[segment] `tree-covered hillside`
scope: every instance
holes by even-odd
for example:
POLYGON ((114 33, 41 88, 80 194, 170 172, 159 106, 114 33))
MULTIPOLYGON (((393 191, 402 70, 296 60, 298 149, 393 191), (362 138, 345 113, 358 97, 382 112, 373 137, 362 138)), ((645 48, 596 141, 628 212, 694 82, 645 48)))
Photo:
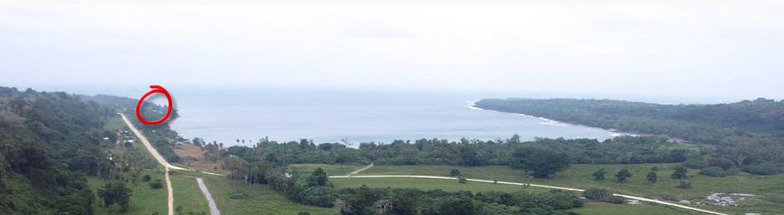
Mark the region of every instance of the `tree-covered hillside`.
POLYGON ((89 190, 86 185, 85 175, 97 175, 106 170, 111 164, 109 156, 102 147, 110 142, 103 137, 114 136, 102 129, 106 117, 112 112, 94 103, 85 103, 78 97, 62 93, 37 92, 29 89, 21 93, 14 88, 0 87, 0 147, 2 151, 0 158, 0 214, 92 214, 93 191, 89 190))
MULTIPOLYGON (((175 120, 179 117, 177 109, 173 108, 170 116, 164 123, 158 124, 145 124, 138 120, 136 116, 136 107, 138 100, 118 96, 106 95, 102 95, 86 96, 82 95, 81 97, 84 101, 93 102, 101 106, 111 109, 114 115, 121 113, 125 114, 132 123, 138 128, 165 159, 170 162, 177 162, 182 159, 174 153, 174 147, 176 143, 182 141, 178 134, 168 126, 168 122, 175 120)), ((140 107, 141 108, 140 115, 144 118, 151 121, 160 119, 165 115, 168 108, 167 106, 161 106, 154 103, 145 101, 140 107)))
MULTIPOLYGON (((20 91, 15 88, 0 87, 0 214, 93 214, 92 205, 99 191, 89 189, 86 183, 86 176, 111 177, 115 171, 124 171, 115 164, 110 150, 117 144, 117 132, 103 128, 109 117, 117 117, 117 113, 124 109, 108 104, 132 104, 135 111, 135 100, 127 98, 103 96, 92 97, 71 95, 61 92, 38 92, 31 89, 20 91)), ((154 105, 148 105, 150 110, 162 108, 154 105)), ((160 131, 171 131, 166 126, 160 131)))

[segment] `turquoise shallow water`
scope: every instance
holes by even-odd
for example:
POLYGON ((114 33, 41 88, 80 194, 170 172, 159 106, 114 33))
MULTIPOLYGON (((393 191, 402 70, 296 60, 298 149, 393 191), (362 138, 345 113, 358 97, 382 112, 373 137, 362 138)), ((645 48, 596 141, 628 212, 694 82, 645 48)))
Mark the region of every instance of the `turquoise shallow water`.
POLYGON ((238 144, 235 139, 256 140, 265 137, 280 141, 298 140, 302 138, 311 139, 317 143, 326 142, 347 142, 356 145, 361 142, 390 142, 396 139, 411 140, 423 138, 442 138, 456 141, 462 138, 489 140, 498 138, 505 139, 517 133, 526 141, 536 137, 593 138, 604 139, 613 137, 614 133, 606 130, 566 124, 528 116, 477 109, 470 106, 472 101, 491 96, 450 93, 374 92, 366 92, 331 90, 257 89, 223 89, 174 88, 168 89, 175 98, 175 102, 181 116, 170 125, 185 138, 201 137, 208 141, 216 141, 231 145, 238 144))

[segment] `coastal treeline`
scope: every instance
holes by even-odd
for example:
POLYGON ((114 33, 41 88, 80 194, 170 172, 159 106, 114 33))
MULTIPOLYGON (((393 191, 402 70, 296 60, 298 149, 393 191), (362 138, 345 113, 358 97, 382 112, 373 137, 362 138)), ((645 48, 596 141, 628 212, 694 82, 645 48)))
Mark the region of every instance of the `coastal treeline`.
POLYGON ((503 165, 527 170, 536 177, 549 177, 571 164, 628 164, 685 162, 688 158, 699 156, 699 151, 684 149, 677 143, 667 142, 665 137, 655 136, 624 136, 602 141, 591 139, 539 139, 532 141, 520 141, 519 136, 515 135, 509 139, 484 141, 464 139, 460 141, 451 141, 440 139, 422 139, 411 142, 398 140, 389 144, 363 143, 357 148, 352 148, 336 143, 324 143, 316 145, 311 141, 305 140, 282 143, 263 139, 253 146, 232 146, 220 151, 222 157, 240 158, 247 163, 261 162, 271 166, 284 166, 290 164, 310 163, 333 164, 365 164, 373 162, 377 165, 445 165, 468 166, 503 165), (547 159, 530 159, 539 157, 547 159))
POLYGON ((731 137, 754 137, 763 139, 768 138, 776 139, 784 137, 784 100, 779 101, 761 98, 751 101, 747 100, 735 103, 702 105, 669 105, 612 100, 574 99, 483 99, 476 103, 476 107, 492 110, 530 115, 564 122, 636 133, 666 135, 700 143, 717 145, 727 141, 731 137))
POLYGON ((484 99, 475 104, 480 108, 543 117, 564 122, 650 135, 665 135, 679 142, 686 142, 698 145, 710 145, 701 150, 698 156, 692 156, 685 164, 692 168, 700 168, 718 166, 726 170, 734 168, 754 174, 768 175, 780 173, 784 164, 784 110, 784 100, 778 101, 760 98, 752 101, 748 100, 726 104, 696 105, 668 105, 610 100, 546 99, 484 99))

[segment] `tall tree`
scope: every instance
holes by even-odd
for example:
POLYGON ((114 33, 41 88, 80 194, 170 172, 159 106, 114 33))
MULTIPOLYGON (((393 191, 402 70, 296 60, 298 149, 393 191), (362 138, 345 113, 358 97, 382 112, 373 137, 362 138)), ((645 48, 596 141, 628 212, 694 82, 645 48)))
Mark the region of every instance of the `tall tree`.
POLYGON ((647 181, 648 181, 652 184, 656 182, 657 180, 657 173, 653 171, 650 171, 646 176, 647 181))
POLYGON ((620 169, 616 175, 617 181, 620 183, 625 183, 627 179, 627 178, 632 177, 632 173, 627 169, 620 169))
POLYGON ((317 168, 307 179, 307 182, 309 187, 318 186, 325 186, 327 185, 328 177, 325 171, 321 168, 317 168))
POLYGON ((516 150, 512 155, 510 162, 510 167, 517 169, 523 169, 528 172, 533 176, 537 178, 548 178, 569 167, 570 163, 570 159, 566 153, 558 152, 551 149, 536 147, 524 147, 516 150))

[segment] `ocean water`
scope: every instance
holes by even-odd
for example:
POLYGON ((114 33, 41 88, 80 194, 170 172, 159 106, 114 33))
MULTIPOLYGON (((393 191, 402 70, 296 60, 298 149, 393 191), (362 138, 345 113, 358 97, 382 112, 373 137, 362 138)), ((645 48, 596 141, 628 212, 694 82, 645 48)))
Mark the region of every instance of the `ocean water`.
POLYGON ((376 142, 389 143, 395 139, 412 140, 424 138, 436 138, 454 140, 464 138, 486 140, 501 138, 506 139, 517 133, 524 140, 531 140, 537 137, 591 138, 606 139, 618 135, 607 130, 567 124, 536 117, 478 109, 471 106, 472 102, 492 95, 446 93, 384 92, 374 91, 362 92, 343 90, 313 90, 262 88, 255 89, 173 88, 168 90, 175 99, 175 105, 181 116, 169 124, 184 138, 201 137, 208 141, 217 141, 229 145, 244 145, 235 141, 242 138, 249 144, 265 137, 279 141, 295 141, 303 138, 312 140, 317 143, 330 142, 345 142, 352 146, 365 142, 376 142))

